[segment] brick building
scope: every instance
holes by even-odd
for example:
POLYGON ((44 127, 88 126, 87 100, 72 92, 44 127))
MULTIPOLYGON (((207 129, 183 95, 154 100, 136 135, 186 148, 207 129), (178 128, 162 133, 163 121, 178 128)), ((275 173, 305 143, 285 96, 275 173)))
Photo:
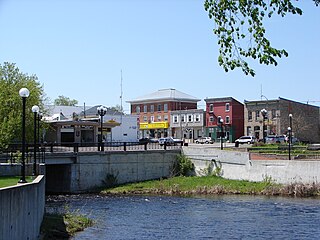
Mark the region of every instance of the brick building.
POLYGON ((150 137, 154 137, 158 138, 162 137, 173 136, 174 133, 171 132, 170 123, 170 115, 171 111, 183 110, 192 109, 197 109, 197 103, 201 100, 192 96, 174 89, 162 89, 144 96, 142 96, 130 101, 126 101, 131 104, 131 114, 139 116, 139 138, 150 137))
POLYGON ((206 106, 206 131, 207 131, 206 135, 218 141, 220 130, 221 132, 221 126, 219 122, 219 118, 223 119, 223 125, 222 125, 224 133, 226 140, 232 142, 236 139, 240 137, 244 134, 244 107, 242 103, 231 97, 224 97, 220 98, 205 98, 206 106))
POLYGON ((319 107, 294 101, 279 97, 278 99, 271 100, 249 101, 244 100, 245 135, 249 135, 254 136, 258 139, 263 139, 263 136, 272 135, 282 135, 287 134, 290 125, 289 114, 292 114, 292 130, 293 136, 304 142, 320 142, 319 113, 319 107), (261 112, 262 108, 266 110, 265 119, 261 112))

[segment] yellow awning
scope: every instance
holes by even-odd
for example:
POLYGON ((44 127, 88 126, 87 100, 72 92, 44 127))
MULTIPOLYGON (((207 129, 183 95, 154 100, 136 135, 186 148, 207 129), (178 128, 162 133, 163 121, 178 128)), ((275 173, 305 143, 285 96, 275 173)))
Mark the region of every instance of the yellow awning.
POLYGON ((142 122, 144 123, 140 123, 140 129, 167 129, 169 127, 169 123, 167 122, 152 122, 154 123, 142 122))

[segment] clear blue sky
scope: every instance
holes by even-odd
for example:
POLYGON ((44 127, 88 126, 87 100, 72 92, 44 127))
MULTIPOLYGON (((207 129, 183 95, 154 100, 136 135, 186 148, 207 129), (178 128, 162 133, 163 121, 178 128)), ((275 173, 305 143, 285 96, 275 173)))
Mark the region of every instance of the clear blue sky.
MULTIPOLYGON (((284 48, 289 52, 289 57, 279 61, 278 67, 253 65, 257 74, 254 78, 246 76, 239 69, 233 72, 225 73, 217 63, 218 49, 216 38, 212 32, 214 24, 209 18, 201 0, 28 0, 0 0, 0 64, 6 61, 14 63, 25 73, 37 75, 47 95, 52 101, 60 95, 78 100, 80 106, 85 102, 87 106, 101 104, 108 106, 120 105, 121 85, 121 69, 122 73, 123 106, 125 111, 129 113, 129 105, 125 101, 165 88, 174 88, 198 98, 231 96, 239 100, 260 100, 261 86, 264 95, 269 99, 282 97, 315 105, 320 105, 319 61, 320 51, 319 41, 320 37, 320 7, 315 7, 311 0, 302 0, 297 3, 304 11, 304 15, 272 19, 267 22, 267 30, 275 47, 284 48)), ((203 109, 203 100, 198 106, 203 109)))

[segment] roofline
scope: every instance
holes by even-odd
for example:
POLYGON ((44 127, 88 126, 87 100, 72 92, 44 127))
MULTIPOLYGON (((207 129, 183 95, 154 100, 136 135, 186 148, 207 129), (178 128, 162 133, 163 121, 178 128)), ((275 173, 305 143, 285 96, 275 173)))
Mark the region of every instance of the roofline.
POLYGON ((229 101, 229 102, 233 101, 237 102, 242 105, 243 105, 243 103, 232 97, 220 97, 216 98, 207 98, 203 100, 206 102, 208 101, 209 103, 210 101, 213 102, 225 102, 229 101))
POLYGON ((193 99, 177 98, 161 98, 157 99, 152 99, 136 100, 127 101, 125 102, 133 104, 140 103, 148 103, 165 102, 187 102, 196 103, 202 100, 200 99, 193 99))

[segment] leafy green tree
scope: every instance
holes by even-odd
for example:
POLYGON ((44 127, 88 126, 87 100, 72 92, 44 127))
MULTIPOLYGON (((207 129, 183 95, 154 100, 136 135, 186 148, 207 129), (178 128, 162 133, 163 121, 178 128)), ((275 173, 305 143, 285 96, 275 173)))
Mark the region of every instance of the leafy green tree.
POLYGON ((109 110, 123 114, 124 114, 124 112, 121 106, 119 105, 115 105, 117 106, 113 106, 107 109, 109 110))
POLYGON ((19 90, 24 87, 30 91, 30 94, 26 101, 26 133, 27 141, 32 141, 33 135, 33 123, 34 117, 31 109, 33 105, 38 105, 41 111, 43 108, 43 99, 44 97, 43 88, 38 81, 37 75, 29 75, 22 73, 16 65, 12 63, 5 62, 3 65, 0 65, 0 87, 1 91, 0 96, 0 148, 6 145, 9 143, 21 141, 22 123, 22 100, 19 94, 19 90))
MULTIPOLYGON (((248 59, 258 60, 260 64, 273 65, 277 66, 277 58, 287 57, 289 53, 284 49, 278 49, 272 46, 270 41, 266 36, 266 31, 264 24, 266 18, 270 18, 276 14, 283 17, 289 14, 295 14, 302 15, 302 10, 293 5, 294 0, 209 0, 205 0, 204 6, 209 15, 209 18, 214 20, 215 24, 214 33, 218 38, 219 52, 218 63, 227 72, 236 68, 240 68, 247 75, 255 76, 254 70, 250 68, 247 62, 248 59)), ((313 0, 317 7, 319 4, 320 0, 313 0)))
POLYGON ((71 98, 67 97, 61 95, 59 96, 58 97, 58 98, 54 100, 54 105, 61 106, 76 106, 78 103, 78 101, 74 99, 69 99, 71 98))

